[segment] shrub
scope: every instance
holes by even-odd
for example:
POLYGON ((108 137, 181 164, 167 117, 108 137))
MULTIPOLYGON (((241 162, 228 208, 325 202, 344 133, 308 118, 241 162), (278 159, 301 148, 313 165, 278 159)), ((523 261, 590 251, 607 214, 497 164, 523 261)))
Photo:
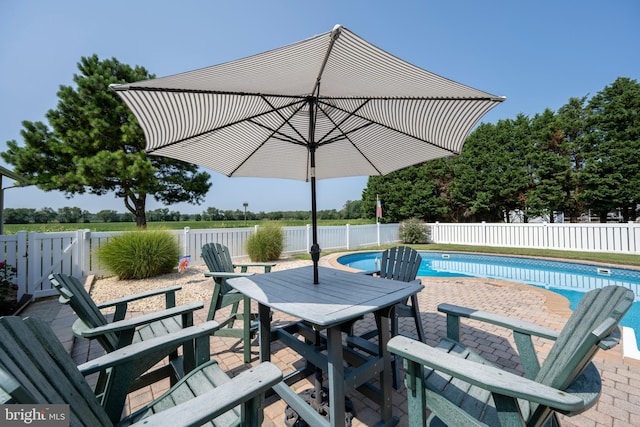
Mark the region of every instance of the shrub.
POLYGON ((265 262, 277 260, 281 255, 283 248, 284 233, 282 229, 279 225, 272 223, 267 223, 267 224, 260 226, 255 233, 249 236, 247 243, 247 251, 252 261, 257 262, 265 262))
POLYGON ((98 254, 99 258, 109 270, 121 279, 139 279, 152 277, 172 272, 177 265, 180 251, 177 239, 170 232, 163 230, 147 230, 143 231, 128 232, 113 238, 100 248, 98 254))
POLYGON ((5 260, 0 262, 0 316, 11 315, 15 313, 18 307, 17 295, 18 287, 16 283, 17 269, 13 266, 9 264, 5 260))
POLYGON ((403 243, 412 244, 426 243, 429 238, 429 229, 427 225, 420 220, 416 218, 412 218, 401 222, 399 231, 400 237, 403 243))
POLYGON ((5 299, 15 295, 19 285, 16 284, 17 271, 16 267, 9 264, 5 260, 0 262, 0 299, 5 299))

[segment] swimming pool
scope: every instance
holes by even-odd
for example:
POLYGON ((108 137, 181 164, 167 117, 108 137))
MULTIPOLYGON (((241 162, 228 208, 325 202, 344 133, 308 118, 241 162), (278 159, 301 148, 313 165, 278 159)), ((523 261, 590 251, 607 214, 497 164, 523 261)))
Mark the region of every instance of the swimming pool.
MULTIPOLYGON (((487 255, 433 252, 419 252, 423 259, 417 276, 438 277, 479 277, 513 281, 545 288, 564 296, 569 300, 571 309, 575 308, 586 291, 610 285, 625 286, 635 293, 635 302, 622 320, 620 324, 634 329, 637 340, 640 344, 640 270, 613 268, 578 263, 544 260, 529 258, 487 255)), ((338 263, 361 270, 375 270, 381 258, 381 252, 358 252, 338 257, 338 263)))

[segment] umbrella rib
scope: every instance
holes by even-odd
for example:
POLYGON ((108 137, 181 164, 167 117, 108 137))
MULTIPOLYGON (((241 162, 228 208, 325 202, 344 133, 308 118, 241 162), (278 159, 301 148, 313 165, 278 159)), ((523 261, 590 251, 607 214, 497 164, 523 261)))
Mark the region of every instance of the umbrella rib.
POLYGON ((154 92, 183 93, 204 94, 222 95, 245 96, 281 98, 300 98, 300 100, 304 100, 307 96, 305 95, 300 96, 280 94, 275 93, 273 94, 258 92, 248 92, 202 89, 169 88, 163 87, 151 87, 133 86, 125 87, 111 86, 112 89, 116 91, 131 91, 154 92))
MULTIPOLYGON (((275 108, 269 100, 263 96, 263 100, 271 107, 276 114, 278 114, 283 121, 282 125, 279 128, 283 127, 285 123, 289 125, 294 132, 298 134, 302 141, 306 141, 306 145, 308 145, 308 141, 305 138, 299 131, 297 128, 290 123, 290 118, 294 116, 298 112, 302 109, 305 103, 301 103, 287 118, 281 113, 280 109, 275 108)), ((289 105, 295 105, 291 104, 289 105)), ((305 101, 306 103, 306 98, 305 101)))
MULTIPOLYGON (((360 104, 357 108, 352 111, 348 111, 334 106, 329 103, 322 101, 318 103, 318 106, 325 115, 331 122, 335 126, 327 132, 326 132, 325 136, 321 137, 319 142, 317 144, 318 146, 323 145, 322 141, 330 134, 337 129, 346 137, 346 133, 342 132, 340 126, 356 114, 356 112, 364 107, 371 99, 364 99, 364 102, 360 104), (336 123, 328 112, 322 107, 326 105, 329 107, 334 108, 347 113, 347 116, 343 118, 340 122, 336 123)), ((326 141, 327 144, 333 142, 341 140, 337 138, 332 138, 326 141)), ((358 130, 362 128, 363 127, 358 128, 353 130, 358 130)))
MULTIPOLYGON (((206 94, 263 97, 276 98, 297 98, 300 100, 308 99, 308 95, 287 95, 275 93, 249 92, 244 92, 217 90, 191 89, 151 87, 139 87, 135 86, 125 87, 112 86, 111 88, 116 91, 132 91, 155 92, 164 92, 187 93, 206 94)), ((503 102, 506 97, 498 96, 474 97, 431 97, 409 96, 373 97, 353 96, 348 97, 321 97, 322 101, 331 99, 338 100, 415 100, 448 101, 482 101, 503 102)), ((314 91, 316 90, 317 82, 314 86, 314 91)))
MULTIPOLYGON (((358 128, 355 128, 347 133, 342 132, 346 137, 350 133, 352 133, 363 128, 374 124, 389 130, 403 135, 425 143, 438 148, 449 152, 453 154, 459 154, 454 151, 440 146, 439 145, 424 139, 416 137, 416 136, 406 132, 401 131, 395 128, 388 126, 384 124, 356 114, 357 109, 353 112, 344 109, 337 106, 333 106, 333 107, 348 114, 353 117, 356 117, 363 120, 368 123, 358 128)), ((334 142, 338 140, 337 138, 333 138, 333 139, 325 141, 322 145, 328 144, 334 142)), ((463 99, 461 98, 449 98, 452 100, 463 99)), ((468 98, 471 99, 476 100, 476 98, 468 98)))
POLYGON ((379 100, 383 101, 398 100, 418 100, 441 101, 482 101, 503 102, 506 98, 497 96, 475 97, 467 96, 469 97, 439 96, 387 96, 379 97, 371 96, 373 97, 359 96, 324 96, 321 101, 334 100, 360 100, 364 101, 379 100))
MULTIPOLYGON (((309 145, 304 142, 304 138, 298 131, 289 121, 289 119, 284 116, 279 109, 272 105, 267 98, 262 97, 264 102, 266 102, 272 109, 272 111, 277 113, 283 121, 280 126, 276 129, 271 128, 263 124, 250 119, 246 120, 258 126, 271 131, 271 134, 265 139, 248 155, 244 159, 236 168, 232 170, 229 176, 231 176, 245 164, 269 139, 273 138, 287 142, 305 146, 309 145), (302 141, 297 141, 278 131, 287 124, 302 138, 302 141)), ((301 110, 304 104, 300 104, 292 113, 289 117, 291 117, 301 110)), ((287 107, 294 105, 296 103, 291 103, 287 107)))
MULTIPOLYGON (((264 116, 273 112, 272 110, 256 114, 250 117, 240 119, 212 129, 207 130, 203 132, 187 136, 178 140, 172 141, 154 149, 147 151, 150 154, 158 150, 178 144, 196 138, 233 126, 246 121, 260 125, 272 131, 274 130, 254 121, 254 119, 264 116)), ((295 105, 301 101, 295 101, 283 106, 277 108, 267 101, 268 105, 278 113, 280 109, 285 109, 295 105)))
MULTIPOLYGON (((252 119, 248 119, 249 122, 259 127, 261 127, 272 132, 269 138, 273 138, 282 141, 300 145, 305 146, 307 145, 306 142, 294 139, 278 130, 283 127, 284 123, 277 129, 275 129, 264 124, 253 120, 252 119)), ((265 143, 263 142, 261 145, 265 143)))
POLYGON ((373 123, 370 121, 359 127, 346 132, 342 131, 340 125, 346 122, 350 118, 354 116, 356 112, 365 106, 370 100, 366 100, 361 105, 350 113, 337 124, 330 115, 326 113, 323 107, 319 105, 320 109, 324 112, 326 116, 334 126, 326 135, 328 135, 336 129, 340 131, 342 138, 336 137, 323 142, 318 143, 317 146, 329 144, 343 139, 348 141, 352 146, 369 164, 379 175, 382 175, 381 171, 374 164, 356 144, 349 138, 348 134, 355 132, 371 125, 373 123))
POLYGON ((348 131, 341 131, 341 135, 336 136, 325 140, 317 145, 322 146, 344 140, 349 140, 348 135, 363 129, 370 126, 374 124, 373 122, 368 122, 356 128, 354 128, 348 131))
POLYGON ((319 99, 320 87, 320 83, 330 55, 337 40, 340 36, 342 32, 342 26, 337 26, 330 32, 330 41, 322 63, 319 70, 318 74, 314 83, 314 87, 311 92, 316 99, 319 99))

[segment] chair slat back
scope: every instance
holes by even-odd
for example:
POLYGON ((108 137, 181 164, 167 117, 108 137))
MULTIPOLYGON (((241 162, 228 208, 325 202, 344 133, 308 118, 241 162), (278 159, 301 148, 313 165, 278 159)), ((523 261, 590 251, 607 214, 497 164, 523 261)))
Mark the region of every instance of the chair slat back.
POLYGON ((208 243, 202 246, 202 257, 210 271, 221 272, 234 272, 234 267, 230 253, 227 247, 219 243, 208 243))
POLYGON ((405 246, 399 246, 388 249, 383 252, 380 267, 380 277, 394 280, 398 280, 408 282, 415 280, 419 269, 422 258, 415 249, 405 246))
MULTIPOLYGON (((60 273, 55 273, 48 276, 51 282, 61 295, 61 301, 69 304, 81 321, 91 328, 107 325, 108 321, 97 306, 85 288, 82 282, 75 277, 60 273)), ((116 349, 118 340, 115 334, 107 334, 97 337, 97 339, 106 351, 110 352, 116 349)))
POLYGON ((607 338, 615 342, 619 341, 619 335, 618 324, 634 302, 634 294, 630 289, 620 286, 608 286, 603 288, 593 290, 586 293, 564 327, 549 354, 546 358, 536 378, 538 382, 560 389, 565 389, 579 376, 589 363, 596 352, 601 341, 607 338))
MULTIPOLYGON (((234 267, 231 255, 228 248, 226 246, 219 243, 208 243, 202 246, 202 253, 201 255, 210 272, 217 272, 234 273, 234 267)), ((227 283, 223 279, 221 289, 222 294, 228 293, 232 288, 225 284, 227 283)))
POLYGON ((0 378, 12 379, 19 384, 18 388, 5 387, 5 381, 1 387, 10 394, 14 403, 70 404, 70 426, 108 426, 112 424, 90 388, 72 360, 49 326, 43 321, 32 318, 23 319, 14 316, 0 317, 0 368, 3 372, 0 378))

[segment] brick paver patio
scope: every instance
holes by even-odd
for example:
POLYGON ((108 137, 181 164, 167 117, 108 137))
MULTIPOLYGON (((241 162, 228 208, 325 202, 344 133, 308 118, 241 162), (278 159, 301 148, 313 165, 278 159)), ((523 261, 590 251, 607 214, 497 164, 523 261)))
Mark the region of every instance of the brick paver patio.
MULTIPOLYGON (((467 306, 520 318, 559 330, 570 314, 566 300, 552 292, 527 286, 488 279, 422 279, 425 288, 418 296, 428 344, 433 345, 445 334, 444 316, 437 312, 436 307, 443 302, 467 306)), ((603 393, 595 407, 574 418, 560 416, 564 426, 595 426, 618 427, 640 425, 640 361, 623 357, 621 345, 607 352, 599 351, 593 359, 602 374, 603 393)), ((516 373, 522 373, 512 339, 506 330, 467 320, 463 332, 463 340, 496 364, 516 373)), ((32 303, 22 314, 50 319, 57 333, 77 362, 81 363, 100 354, 100 348, 83 340, 74 340, 70 334, 70 325, 76 317, 68 307, 60 305, 55 298, 32 303)), ((240 339, 213 337, 211 341, 211 354, 232 377, 249 366, 243 363, 240 339)), ((378 421, 377 405, 355 392, 349 395, 355 406, 354 426, 370 426, 378 421)), ((128 395, 127 409, 132 411, 164 392, 168 386, 168 380, 128 395)), ((274 342, 272 360, 286 374, 302 363, 301 356, 274 342)), ((272 396, 266 401, 264 426, 283 426, 285 403, 272 396)), ((406 389, 402 388, 393 393, 394 414, 400 418, 399 426, 407 425, 406 389)), ((401 333, 415 335, 412 319, 401 319, 401 333)), ((552 344, 539 339, 535 342, 542 358, 552 344)), ((373 318, 368 317, 358 322, 356 326, 364 331, 372 328, 373 318)), ((294 386, 296 392, 312 388, 312 382, 304 380, 294 386)), ((274 322, 283 323, 295 320, 274 312, 274 322)), ((254 342, 252 364, 258 363, 258 346, 254 342)), ((206 310, 197 312, 197 322, 205 320, 206 310)))

